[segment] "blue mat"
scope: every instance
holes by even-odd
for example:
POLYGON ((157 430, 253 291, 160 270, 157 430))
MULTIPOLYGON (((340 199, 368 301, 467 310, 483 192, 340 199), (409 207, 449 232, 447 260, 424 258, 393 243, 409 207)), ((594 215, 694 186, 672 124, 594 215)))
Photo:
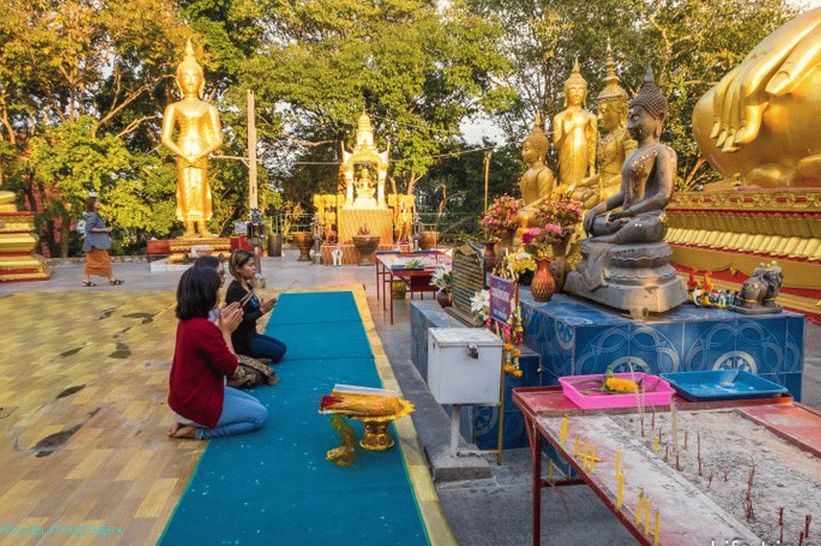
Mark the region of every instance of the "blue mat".
POLYGON ((398 446, 385 452, 358 451, 355 465, 347 469, 325 461, 325 452, 341 443, 329 423, 329 418, 318 414, 319 399, 338 383, 381 387, 372 354, 351 292, 283 294, 265 332, 285 342, 289 349, 277 370, 282 380, 278 386, 258 388, 251 392, 269 409, 269 419, 264 428, 251 434, 210 441, 158 544, 168 545, 197 544, 241 544, 416 545, 429 543, 398 446))

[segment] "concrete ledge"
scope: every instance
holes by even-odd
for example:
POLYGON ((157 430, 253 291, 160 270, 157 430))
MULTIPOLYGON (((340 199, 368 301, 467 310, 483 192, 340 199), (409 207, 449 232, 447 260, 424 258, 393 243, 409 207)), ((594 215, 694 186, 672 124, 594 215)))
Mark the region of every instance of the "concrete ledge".
MULTIPOLYGON (((449 445, 440 445, 425 449, 432 471, 433 478, 435 483, 454 481, 485 479, 492 477, 491 466, 483 455, 455 456, 451 454, 449 445)), ((477 449, 473 444, 461 446, 465 449, 477 449)))

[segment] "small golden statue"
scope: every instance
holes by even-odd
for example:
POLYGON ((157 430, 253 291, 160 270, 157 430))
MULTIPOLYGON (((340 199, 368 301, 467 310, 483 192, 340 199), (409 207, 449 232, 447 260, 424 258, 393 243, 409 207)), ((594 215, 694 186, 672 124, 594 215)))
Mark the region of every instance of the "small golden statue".
POLYGON ((185 237, 212 237, 205 225, 212 215, 212 198, 207 176, 207 165, 208 155, 219 148, 223 142, 218 109, 202 100, 205 79, 203 70, 196 60, 190 39, 186 45, 184 59, 177 68, 176 81, 183 97, 180 101, 170 104, 163 114, 162 143, 177 155, 177 168, 176 217, 184 223, 185 237), (173 139, 174 128, 179 124, 179 133, 176 143, 173 139))
POLYGON ((559 183, 566 187, 578 182, 588 176, 593 176, 595 172, 597 129, 596 116, 584 108, 587 92, 587 82, 581 75, 577 58, 574 64, 573 70, 564 87, 565 109, 553 118, 553 142, 558 154, 559 183))
POLYGON ((541 117, 537 112, 533 128, 523 142, 522 157, 529 169, 520 178, 520 187, 522 194, 522 207, 518 213, 519 227, 514 237, 514 244, 521 244, 521 235, 523 230, 531 226, 532 219, 540 204, 557 193, 555 186, 555 178, 551 170, 545 165, 544 160, 549 143, 548 139, 541 126, 541 117))
POLYGON ((599 94, 597 98, 598 119, 603 131, 596 148, 597 174, 570 185, 568 192, 572 198, 582 202, 584 209, 588 210, 600 202, 611 197, 619 192, 621 184, 621 168, 630 152, 636 148, 637 144, 630 136, 626 128, 628 94, 619 84, 619 79, 615 71, 615 64, 608 43, 608 55, 606 65, 605 87, 599 94))
POLYGON ((710 185, 708 189, 733 189, 732 181, 738 174, 745 185, 763 187, 821 187, 821 131, 818 124, 821 104, 821 7, 805 12, 777 29, 758 44, 739 65, 728 73, 697 102, 693 114, 693 133, 701 151, 714 167, 725 176, 727 182, 710 185))

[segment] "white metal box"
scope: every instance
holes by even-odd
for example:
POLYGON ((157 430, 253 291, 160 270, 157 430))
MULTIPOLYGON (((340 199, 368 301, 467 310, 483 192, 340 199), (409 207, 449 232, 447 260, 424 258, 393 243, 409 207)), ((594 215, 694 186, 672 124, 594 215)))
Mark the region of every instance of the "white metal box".
POLYGON ((483 328, 429 328, 428 333, 428 358, 427 377, 429 389, 439 404, 477 404, 490 405, 497 404, 499 400, 501 369, 502 340, 492 332, 483 328))

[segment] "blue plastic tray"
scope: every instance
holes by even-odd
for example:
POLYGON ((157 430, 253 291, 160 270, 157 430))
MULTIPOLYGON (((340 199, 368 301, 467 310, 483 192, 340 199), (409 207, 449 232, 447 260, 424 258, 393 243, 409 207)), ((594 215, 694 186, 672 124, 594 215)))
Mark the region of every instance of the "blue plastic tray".
POLYGON ((727 370, 660 373, 685 399, 692 401, 724 400, 733 399, 770 397, 779 396, 787 392, 787 388, 740 369, 727 369, 727 370))

